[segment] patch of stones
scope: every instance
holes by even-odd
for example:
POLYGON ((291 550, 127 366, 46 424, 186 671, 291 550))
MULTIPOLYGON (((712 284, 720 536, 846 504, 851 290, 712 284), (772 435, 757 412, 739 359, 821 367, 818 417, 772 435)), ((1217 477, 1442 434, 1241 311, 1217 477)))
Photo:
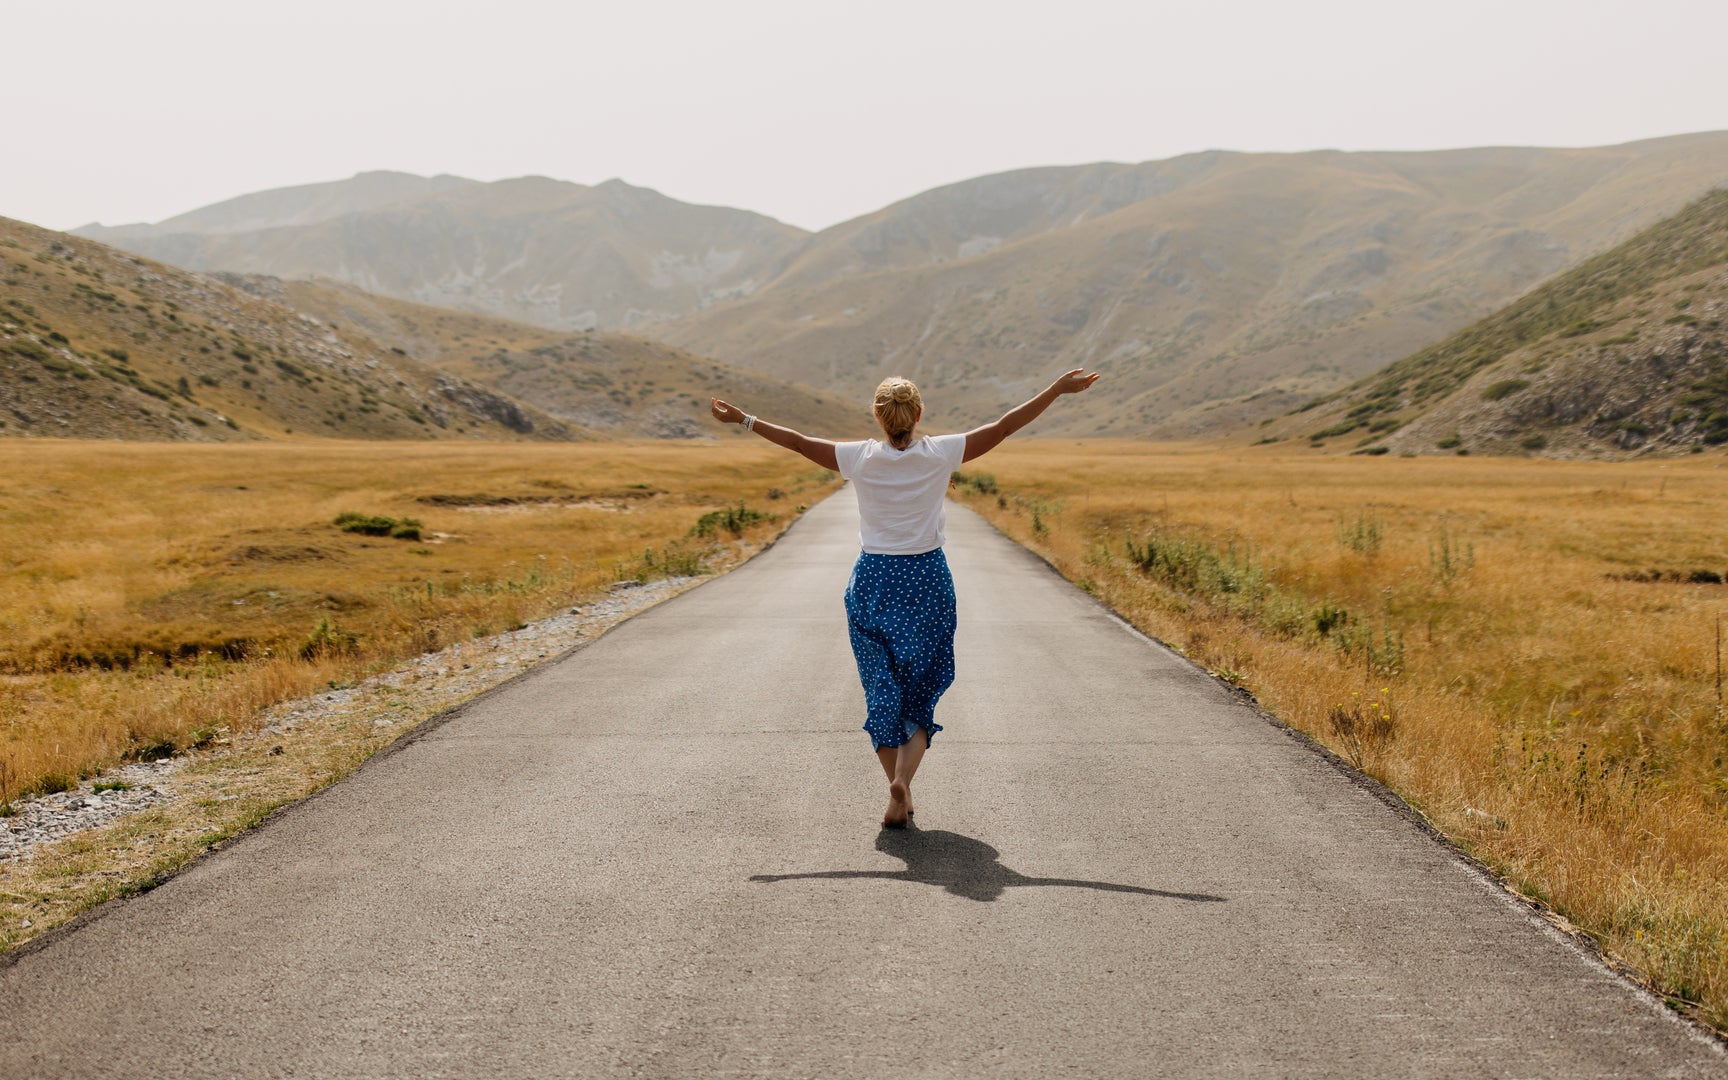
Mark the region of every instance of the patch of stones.
POLYGON ((170 799, 162 785, 182 762, 173 759, 129 764, 68 791, 20 800, 13 804, 14 815, 0 819, 0 862, 25 856, 35 845, 56 841, 79 832, 108 825, 124 815, 163 804, 170 799))
MULTIPOLYGON (((674 577, 646 583, 627 581, 615 584, 607 596, 515 630, 449 646, 347 687, 280 704, 265 712, 261 729, 240 738, 279 742, 347 714, 369 718, 374 727, 411 726, 593 637, 631 615, 694 585, 698 578, 674 577)), ((112 823, 129 814, 195 796, 177 791, 174 776, 189 758, 188 754, 165 760, 128 764, 64 792, 16 800, 11 817, 0 818, 0 863, 29 857, 34 848, 112 823)), ((232 753, 231 747, 202 752, 222 756, 232 753)))

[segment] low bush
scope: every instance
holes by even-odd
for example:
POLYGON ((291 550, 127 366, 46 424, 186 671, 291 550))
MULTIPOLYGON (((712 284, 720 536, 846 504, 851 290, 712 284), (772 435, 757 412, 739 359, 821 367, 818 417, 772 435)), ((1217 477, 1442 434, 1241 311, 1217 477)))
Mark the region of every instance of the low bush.
POLYGON ((703 515, 692 529, 690 535, 695 537, 710 538, 724 530, 736 536, 741 534, 746 528, 772 520, 771 515, 749 508, 742 501, 735 507, 728 507, 703 515))
POLYGON ((337 515, 333 523, 343 531, 365 535, 417 541, 422 539, 423 522, 414 518, 404 518, 398 519, 380 515, 370 515, 352 511, 346 511, 337 515))
POLYGON ((1496 381, 1487 386, 1482 392, 1481 396, 1484 400, 1493 401, 1501 400, 1527 388, 1531 385, 1529 380, 1517 378, 1496 381))
POLYGON ((301 647, 299 654, 302 660, 322 659, 350 654, 355 651, 358 643, 356 635, 340 628, 326 615, 320 618, 301 647))
POLYGON ((951 484, 964 493, 985 495, 998 493, 998 487, 994 474, 981 472, 969 474, 961 471, 956 471, 951 474, 951 484))
POLYGON ((1359 427, 1360 423, 1356 421, 1345 421, 1313 433, 1308 437, 1316 441, 1349 433, 1359 427))

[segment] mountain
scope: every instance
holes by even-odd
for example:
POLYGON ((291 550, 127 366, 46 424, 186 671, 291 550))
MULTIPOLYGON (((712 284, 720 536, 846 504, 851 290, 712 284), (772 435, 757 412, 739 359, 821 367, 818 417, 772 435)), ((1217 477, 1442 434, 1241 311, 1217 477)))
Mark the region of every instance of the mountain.
POLYGON ((1486 149, 1417 153, 1202 154, 1144 164, 1025 170, 936 189, 812 237, 776 279, 749 295, 654 327, 655 336, 743 367, 852 395, 894 372, 923 381, 954 428, 986 419, 1027 396, 1061 369, 1101 366, 1108 380, 1040 427, 1046 433, 1187 436, 1231 430, 1351 382, 1482 317, 1538 282, 1664 217, 1728 176, 1728 132, 1582 150, 1486 149))
POLYGON ((751 212, 688 204, 615 180, 591 187, 534 176, 483 184, 452 177, 423 178, 393 173, 365 173, 345 181, 254 194, 148 226, 84 227, 76 232, 182 268, 300 278, 327 277, 400 299, 520 320, 563 331, 640 326, 759 288, 806 239, 806 232, 751 212))
POLYGON ((477 182, 445 174, 429 178, 400 172, 378 171, 359 174, 348 180, 278 189, 245 195, 185 213, 156 224, 134 224, 112 227, 92 224, 73 230, 74 234, 116 245, 123 238, 187 233, 213 235, 239 233, 275 228, 311 225, 353 213, 375 210, 426 196, 473 185, 477 182))
POLYGON ((351 438, 579 439, 713 435, 706 395, 712 388, 814 430, 859 428, 861 409, 828 396, 725 367, 675 348, 621 334, 564 335, 533 326, 371 296, 351 286, 225 275, 223 279, 172 269, 98 243, 0 218, 0 436, 194 440, 206 441, 304 436, 351 438))
POLYGON ((832 437, 864 437, 873 430, 865 404, 722 365, 677 348, 627 334, 592 331, 569 335, 502 319, 424 306, 369 294, 353 286, 325 280, 291 281, 256 276, 218 275, 230 283, 325 321, 354 329, 439 371, 533 406, 547 415, 602 436, 681 438, 712 436, 717 430, 709 412, 709 397, 720 396, 794 427, 832 437))
POLYGON ((1488 148, 1416 153, 1192 154, 1164 161, 1026 169, 941 187, 813 235, 740 210, 692 206, 614 180, 591 188, 535 177, 489 183, 385 174, 237 199, 116 239, 133 250, 190 268, 345 281, 377 294, 528 322, 564 333, 589 328, 629 329, 772 380, 858 401, 886 374, 902 373, 928 384, 932 426, 955 429, 994 417, 1070 366, 1101 366, 1107 382, 1039 425, 1041 433, 1185 437, 1231 431, 1347 385, 1490 314, 1540 282, 1665 218, 1728 177, 1728 131, 1585 149, 1488 148))
POLYGON ((206 277, 161 266, 101 244, 0 218, 0 435, 134 439, 219 440, 307 435, 352 438, 564 439, 593 437, 473 382, 434 370, 352 331, 323 322, 206 277))
POLYGON ((1728 442, 1728 189, 1717 189, 1672 217, 1542 285, 1500 311, 1370 377, 1267 425, 1263 440, 1307 437, 1311 446, 1350 447, 1358 453, 1487 453, 1577 457, 1615 457, 1654 453, 1696 452, 1728 442))

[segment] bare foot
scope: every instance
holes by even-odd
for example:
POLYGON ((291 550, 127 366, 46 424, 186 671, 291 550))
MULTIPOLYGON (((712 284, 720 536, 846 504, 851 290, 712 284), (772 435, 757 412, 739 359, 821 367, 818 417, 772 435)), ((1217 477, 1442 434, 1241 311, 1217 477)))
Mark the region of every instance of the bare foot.
POLYGON ((907 824, 910 813, 909 791, 903 783, 896 781, 890 784, 890 801, 883 819, 883 826, 889 828, 904 828, 907 824))

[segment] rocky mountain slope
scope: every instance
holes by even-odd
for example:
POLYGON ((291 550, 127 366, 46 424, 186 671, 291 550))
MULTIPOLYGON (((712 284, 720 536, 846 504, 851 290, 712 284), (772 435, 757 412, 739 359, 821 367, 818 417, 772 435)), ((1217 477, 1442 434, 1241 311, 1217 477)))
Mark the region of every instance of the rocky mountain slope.
POLYGON ((816 236, 776 280, 750 296, 655 327, 654 334, 727 362, 853 394, 894 370, 927 382, 961 424, 986 419, 1068 366, 1097 365, 1108 373, 1107 391, 1078 400, 1044 429, 1081 434, 1189 436, 1238 427, 1350 382, 1489 313, 1538 282, 1675 211, 1728 175, 1728 132, 1585 150, 1487 149, 1424 153, 1205 154, 1147 164, 1028 170, 938 189, 816 236))
POLYGON ((305 436, 355 438, 577 439, 711 435, 706 393, 722 391, 790 423, 839 432, 860 427, 859 409, 830 397, 720 365, 677 349, 621 334, 566 335, 527 325, 371 296, 350 286, 227 275, 220 279, 173 269, 91 241, 0 218, 0 436, 214 440, 305 436))
POLYGON ((1699 451, 1728 442, 1728 189, 1720 189, 1612 250, 1585 262, 1466 329, 1310 406, 1266 425, 1262 440, 1306 438, 1310 445, 1366 453, 1481 453, 1603 457, 1699 451))
POLYGON ((200 275, 175 270, 95 242, 0 218, 0 435, 145 439, 222 440, 300 435, 359 438, 586 438, 587 433, 471 381, 433 369, 364 336, 200 275))
POLYGON ((844 399, 717 363, 671 346, 627 334, 591 331, 570 335, 506 320, 414 304, 373 295, 331 280, 283 281, 275 278, 221 275, 226 281, 321 319, 351 327, 438 370, 533 405, 550 416, 603 436, 674 438, 711 436, 718 431, 709 413, 709 397, 720 396, 789 425, 831 437, 863 437, 872 431, 865 401, 844 399))
POLYGON ((329 277, 387 296, 520 320, 563 331, 640 326, 752 291, 766 281, 807 236, 804 231, 746 211, 686 204, 615 180, 591 187, 533 176, 484 184, 456 178, 369 173, 336 183, 257 193, 151 225, 87 226, 74 231, 186 269, 261 274, 286 278, 329 277))
POLYGON ((930 385, 933 422, 954 429, 994 417, 1068 366, 1102 366, 1109 382, 1040 426, 1045 433, 1188 436, 1230 431, 1346 385, 1494 311, 1539 282, 1671 214, 1728 176, 1728 131, 1581 150, 1494 148, 1421 153, 1194 154, 1166 161, 1021 170, 935 189, 813 236, 744 211, 691 206, 615 181, 590 188, 533 177, 489 184, 388 174, 245 197, 117 238, 133 249, 185 266, 297 278, 324 276, 385 295, 533 323, 562 332, 591 327, 630 328, 741 369, 856 401, 887 373, 903 373, 930 385))

